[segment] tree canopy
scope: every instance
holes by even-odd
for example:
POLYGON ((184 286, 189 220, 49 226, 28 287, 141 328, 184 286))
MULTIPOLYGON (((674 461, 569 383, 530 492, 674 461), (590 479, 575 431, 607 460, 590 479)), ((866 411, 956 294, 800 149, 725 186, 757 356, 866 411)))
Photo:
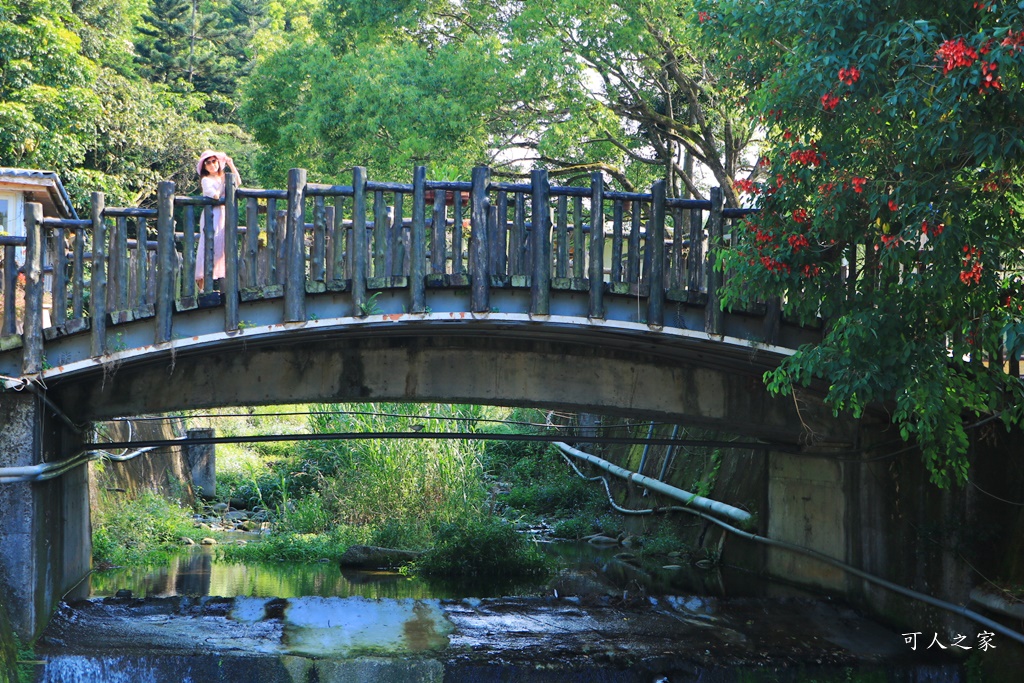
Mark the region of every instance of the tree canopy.
POLYGON ((780 296, 787 314, 805 322, 819 316, 826 322, 824 342, 803 349, 765 377, 771 390, 784 393, 816 380, 826 382, 831 405, 860 415, 871 403, 886 408, 904 439, 917 441, 935 483, 963 482, 967 474, 968 428, 995 416, 1012 425, 1024 421, 1024 396, 1019 379, 1004 372, 1003 359, 1024 351, 1021 174, 1024 163, 1024 12, 1018 3, 962 3, 796 0, 765 3, 723 0, 698 7, 706 39, 737 62, 756 55, 754 106, 768 135, 759 182, 744 184, 763 211, 744 225, 737 242, 717 266, 735 274, 726 301, 731 305, 780 296))

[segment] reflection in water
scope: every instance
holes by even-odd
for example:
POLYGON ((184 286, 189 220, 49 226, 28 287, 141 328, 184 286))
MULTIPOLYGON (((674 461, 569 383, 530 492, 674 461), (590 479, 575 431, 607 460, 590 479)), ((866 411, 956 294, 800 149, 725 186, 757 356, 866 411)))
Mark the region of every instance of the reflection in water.
MULTIPOLYGON (((390 571, 343 570, 333 563, 304 563, 288 562, 243 564, 220 561, 211 547, 198 546, 184 551, 162 567, 122 568, 93 572, 89 594, 93 597, 112 597, 120 590, 130 590, 135 597, 209 596, 234 597, 240 596, 292 598, 304 596, 386 598, 459 598, 469 595, 482 598, 506 595, 538 595, 546 593, 545 581, 489 584, 427 580, 390 571)), ((641 565, 635 560, 618 556, 622 548, 599 548, 586 543, 545 543, 540 545, 557 569, 568 569, 598 577, 605 588, 613 592, 622 591, 631 595, 642 593, 657 595, 761 596, 766 594, 766 582, 750 574, 694 568, 689 562, 664 568, 664 558, 653 558, 641 565)))

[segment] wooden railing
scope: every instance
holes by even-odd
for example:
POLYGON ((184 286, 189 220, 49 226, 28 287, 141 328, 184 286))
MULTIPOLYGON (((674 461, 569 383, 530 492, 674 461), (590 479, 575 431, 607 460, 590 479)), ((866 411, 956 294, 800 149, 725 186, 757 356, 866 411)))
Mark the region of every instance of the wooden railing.
POLYGON ((533 171, 530 184, 493 182, 488 168, 474 168, 471 182, 427 181, 425 167, 416 167, 412 184, 369 181, 363 168, 354 169, 352 186, 308 183, 304 169, 291 170, 286 190, 235 188, 228 174, 225 200, 226 276, 215 284, 212 277, 212 208, 222 202, 204 197, 176 196, 173 182, 159 184, 156 208, 106 208, 103 193, 92 193, 89 220, 43 219, 39 204, 26 208, 26 238, 1 237, 3 304, 1 336, 8 340, 18 332, 18 273, 24 273, 24 309, 21 317, 24 375, 41 371, 43 340, 89 330, 93 357, 107 354, 106 326, 151 317, 155 319, 154 344, 171 341, 173 312, 223 304, 226 332, 239 329, 239 302, 282 296, 285 322, 306 321, 306 296, 324 292, 350 292, 357 316, 372 309, 369 291, 407 287, 409 313, 427 312, 427 289, 442 287, 469 288, 471 312, 487 313, 494 288, 530 288, 532 315, 548 315, 552 290, 587 292, 589 317, 604 318, 606 294, 629 294, 646 301, 646 324, 663 326, 666 300, 705 306, 705 330, 720 335, 724 325, 718 295, 722 274, 707 266, 712 253, 724 243, 725 223, 747 211, 723 208, 721 189, 712 188, 709 200, 667 199, 664 181, 655 182, 650 193, 607 192, 600 173, 592 175, 590 187, 552 186, 545 170, 533 171), (196 289, 197 212, 207 211, 206 262, 202 291, 196 289), (15 263, 15 248, 25 247, 25 264, 15 263), (51 313, 44 331, 44 307, 51 313))

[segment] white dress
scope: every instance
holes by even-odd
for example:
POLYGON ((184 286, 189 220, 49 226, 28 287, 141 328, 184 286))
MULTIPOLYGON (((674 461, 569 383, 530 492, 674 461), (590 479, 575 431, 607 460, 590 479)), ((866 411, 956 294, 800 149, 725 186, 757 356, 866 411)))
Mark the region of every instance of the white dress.
MULTIPOLYGON (((212 276, 214 280, 225 278, 225 238, 224 234, 225 216, 223 206, 213 206, 212 211, 213 235, 213 269, 212 276)), ((201 191, 203 196, 216 199, 223 199, 225 190, 225 175, 215 176, 207 175, 201 177, 201 191)), ((195 273, 196 281, 205 277, 205 209, 200 217, 200 236, 198 242, 198 248, 195 273)))

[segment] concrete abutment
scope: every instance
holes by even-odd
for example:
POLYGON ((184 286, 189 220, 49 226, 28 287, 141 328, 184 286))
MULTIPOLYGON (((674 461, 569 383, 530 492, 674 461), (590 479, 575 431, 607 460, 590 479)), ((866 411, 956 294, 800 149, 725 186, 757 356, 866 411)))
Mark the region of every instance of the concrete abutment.
MULTIPOLYGON (((59 476, 41 481, 4 483, 0 498, 0 591, 15 634, 24 642, 30 642, 40 633, 59 602, 79 585, 91 568, 91 525, 89 511, 89 472, 85 462, 59 476)), ((42 398, 30 391, 16 392, 0 393, 0 468, 32 467, 69 458, 76 454, 83 439, 50 410, 42 398)))

